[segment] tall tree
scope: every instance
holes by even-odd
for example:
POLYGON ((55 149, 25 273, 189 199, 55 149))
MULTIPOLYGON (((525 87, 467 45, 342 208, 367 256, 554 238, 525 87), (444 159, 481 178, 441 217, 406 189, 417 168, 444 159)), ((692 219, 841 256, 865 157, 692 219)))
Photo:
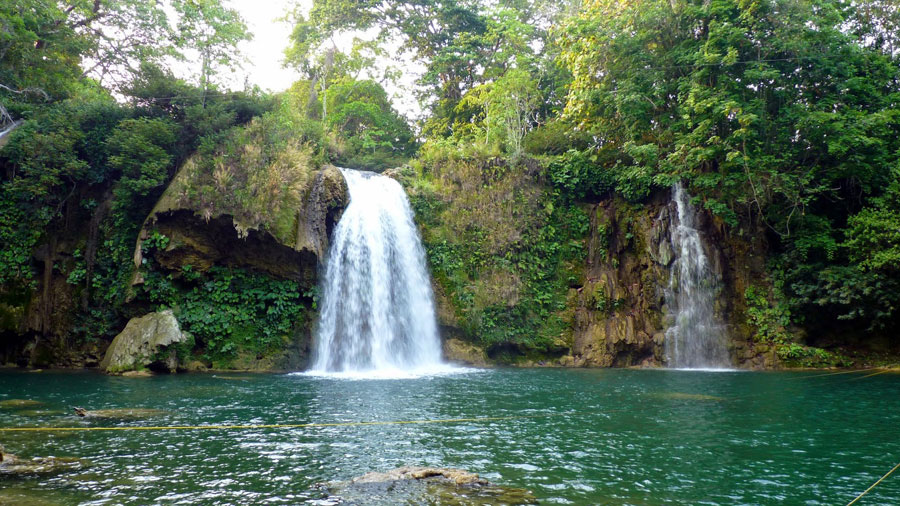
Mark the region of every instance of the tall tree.
POLYGON ((251 39, 252 35, 238 12, 225 6, 222 0, 174 0, 174 6, 179 16, 178 25, 178 46, 183 50, 196 49, 201 57, 198 79, 202 89, 208 92, 221 68, 232 70, 240 66, 240 52, 238 46, 240 42, 251 39))
POLYGON ((0 114, 7 123, 12 119, 4 105, 18 100, 61 98, 81 76, 89 75, 100 81, 116 85, 128 80, 143 61, 155 61, 170 54, 169 35, 165 12, 157 3, 138 0, 74 0, 67 2, 49 2, 37 0, 0 3, 0 104, 0 114))

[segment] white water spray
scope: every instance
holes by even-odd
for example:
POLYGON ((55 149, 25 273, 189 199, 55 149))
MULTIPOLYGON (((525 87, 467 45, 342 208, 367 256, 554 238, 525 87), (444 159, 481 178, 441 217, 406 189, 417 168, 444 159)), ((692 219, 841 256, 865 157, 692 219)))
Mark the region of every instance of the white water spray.
POLYGON ((375 377, 393 377, 432 373, 448 368, 441 360, 441 352, 429 275, 425 266, 425 257, 407 198, 401 186, 391 178, 369 172, 341 169, 349 188, 350 202, 334 231, 322 286, 321 312, 315 337, 316 345, 312 373, 337 373, 375 377))
POLYGON ((671 242, 677 256, 671 269, 669 286, 666 292, 666 300, 672 320, 666 335, 665 347, 668 366, 674 368, 707 369, 732 368, 727 345, 727 337, 724 326, 715 315, 715 301, 719 281, 709 262, 695 224, 696 211, 689 201, 689 197, 679 182, 673 186, 673 198, 677 211, 670 224, 671 242))

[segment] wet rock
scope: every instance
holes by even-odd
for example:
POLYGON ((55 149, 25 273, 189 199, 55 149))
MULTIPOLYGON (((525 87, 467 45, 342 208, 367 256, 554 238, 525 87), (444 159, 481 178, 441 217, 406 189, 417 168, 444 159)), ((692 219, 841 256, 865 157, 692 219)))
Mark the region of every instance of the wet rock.
POLYGON ((165 415, 167 412, 163 410, 144 408, 123 408, 109 409, 89 410, 77 407, 74 410, 76 415, 86 418, 109 419, 139 419, 150 418, 165 415))
POLYGON ((111 374, 119 374, 128 371, 141 370, 159 363, 172 372, 177 369, 178 361, 173 345, 185 341, 186 337, 181 331, 179 323, 170 309, 156 313, 151 313, 140 318, 132 318, 121 333, 115 337, 100 364, 102 370, 111 374))
POLYGON ((126 377, 147 377, 152 376, 152 372, 145 370, 135 370, 133 371, 126 371, 121 374, 121 376, 126 377))
POLYGON ((191 360, 193 361, 188 362, 184 369, 190 372, 203 372, 209 370, 206 364, 200 361, 196 360, 191 360))
POLYGON ((36 457, 32 459, 25 459, 9 453, 6 453, 4 449, 0 446, 0 475, 9 475, 18 476, 55 474, 63 472, 80 470, 88 465, 88 462, 82 459, 67 457, 36 457))
POLYGON ((370 472, 346 482, 319 485, 328 495, 328 499, 336 504, 384 505, 407 504, 436 504, 457 506, 482 505, 518 505, 537 504, 536 498, 527 490, 499 486, 491 483, 475 474, 459 469, 405 466, 385 472, 370 472))
POLYGON ((479 367, 487 367, 489 364, 485 350, 473 344, 454 338, 448 338, 443 343, 443 353, 447 360, 454 362, 458 362, 479 367))
POLYGON ((349 193, 346 181, 343 176, 337 168, 329 166, 324 168, 316 174, 298 221, 297 239, 295 249, 299 251, 304 249, 313 251, 320 260, 325 257, 328 247, 328 239, 330 234, 349 202, 349 193))

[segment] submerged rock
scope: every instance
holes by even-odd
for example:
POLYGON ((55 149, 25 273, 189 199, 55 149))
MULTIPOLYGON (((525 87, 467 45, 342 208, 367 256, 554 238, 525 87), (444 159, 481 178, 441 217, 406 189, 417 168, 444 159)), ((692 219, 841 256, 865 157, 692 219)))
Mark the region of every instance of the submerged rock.
POLYGON ((685 400, 708 401, 724 401, 724 398, 705 394, 698 394, 678 392, 667 392, 655 395, 660 398, 674 400, 685 400))
POLYGON ((76 407, 74 409, 77 416, 88 418, 111 419, 140 419, 154 417, 163 415, 167 413, 166 411, 157 409, 141 408, 122 408, 110 409, 88 410, 76 407))
POLYGON ((143 317, 131 319, 121 333, 115 337, 100 364, 102 370, 111 374, 119 374, 127 371, 143 369, 159 363, 172 372, 178 367, 178 360, 173 345, 185 341, 186 337, 182 332, 176 318, 170 309, 161 312, 151 313, 143 317))
POLYGON ((480 505, 518 505, 537 504, 536 498, 529 492, 525 490, 494 485, 475 474, 459 469, 405 466, 385 472, 370 472, 346 482, 327 484, 322 487, 329 493, 328 500, 336 504, 390 505, 401 504, 415 505, 422 504, 436 504, 457 506, 480 505))
POLYGON ((0 476, 5 475, 39 475, 54 474, 62 472, 79 470, 87 466, 88 462, 82 459, 67 457, 36 457, 32 459, 23 459, 7 452, 0 446, 0 476))
POLYGON ((0 408, 14 409, 39 406, 43 404, 42 402, 28 399, 9 399, 0 401, 0 408))

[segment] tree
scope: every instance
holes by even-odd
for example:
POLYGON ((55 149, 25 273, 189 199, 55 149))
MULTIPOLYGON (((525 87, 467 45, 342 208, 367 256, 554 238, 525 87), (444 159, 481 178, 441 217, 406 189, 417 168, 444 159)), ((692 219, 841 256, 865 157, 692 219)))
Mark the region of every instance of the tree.
MULTIPOLYGON (((221 0, 174 0, 174 7, 179 16, 177 46, 182 49, 195 49, 199 52, 201 63, 198 78, 200 86, 205 93, 209 90, 221 66, 233 70, 240 65, 240 53, 237 46, 241 41, 250 40, 252 37, 238 12, 224 6, 221 0)), ((203 105, 207 104, 204 93, 203 105)))
POLYGON ((479 85, 499 77, 512 67, 528 68, 527 60, 534 57, 534 48, 542 45, 543 32, 534 28, 533 21, 549 12, 542 2, 506 1, 493 5, 473 0, 424 0, 351 2, 346 0, 315 0, 308 18, 295 14, 296 22, 288 55, 289 62, 310 61, 309 56, 322 48, 326 42, 337 35, 362 32, 375 33, 374 42, 400 50, 427 67, 420 81, 423 91, 419 97, 421 102, 430 106, 432 114, 425 128, 426 133, 445 135, 451 133, 455 124, 467 122, 467 118, 455 118, 456 107, 465 93, 479 85))
POLYGON ((535 122, 535 114, 541 97, 537 87, 537 83, 526 71, 519 69, 513 69, 493 83, 487 97, 485 122, 488 126, 495 125, 501 129, 508 153, 513 160, 520 158, 523 152, 522 141, 535 122))
POLYGON ((72 88, 72 84, 83 76, 89 75, 101 82, 112 80, 114 85, 127 81, 142 61, 157 60, 170 53, 167 21, 163 9, 156 3, 137 0, 76 0, 63 3, 34 0, 15 1, 0 4, 0 107, 0 119, 8 123, 13 119, 5 107, 12 102, 21 101, 60 99, 72 88))
POLYGON ((346 149, 341 153, 338 161, 350 166, 378 170, 403 163, 407 157, 412 156, 416 146, 412 132, 406 121, 393 108, 386 92, 380 84, 371 80, 357 80, 345 78, 330 87, 327 98, 329 114, 326 125, 346 142, 346 149))

